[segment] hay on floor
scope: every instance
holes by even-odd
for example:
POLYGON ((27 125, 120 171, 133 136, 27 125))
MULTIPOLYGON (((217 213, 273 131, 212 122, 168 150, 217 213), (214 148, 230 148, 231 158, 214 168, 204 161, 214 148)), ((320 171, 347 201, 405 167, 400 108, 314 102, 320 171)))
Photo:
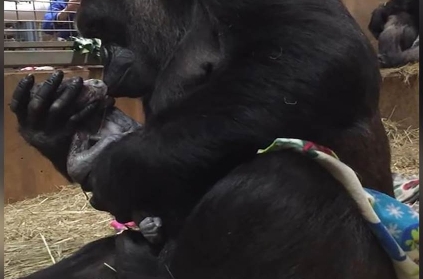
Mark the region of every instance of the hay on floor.
POLYGON ((401 67, 395 68, 391 68, 381 69, 381 73, 382 79, 384 79, 388 77, 398 77, 402 79, 405 83, 408 83, 409 78, 413 76, 419 75, 419 63, 416 63, 412 64, 408 64, 401 67))
POLYGON ((419 175, 419 129, 407 128, 405 129, 400 125, 387 119, 383 119, 384 126, 390 141, 391 148, 392 162, 391 164, 393 172, 399 173, 407 175, 419 175))
MULTIPOLYGON (((83 245, 95 239, 114 233, 109 224, 112 218, 107 214, 93 210, 88 203, 86 196, 82 193, 79 187, 66 186, 57 193, 40 196, 36 198, 8 205, 5 208, 5 279, 13 279, 36 271, 53 263, 52 257, 56 262, 78 249, 83 245)), ((418 129, 400 129, 398 125, 388 120, 384 120, 385 127, 391 142, 393 171, 404 174, 418 174, 419 168, 419 144, 418 129)))
POLYGON ((79 187, 71 186, 63 186, 59 192, 41 196, 5 206, 5 248, 4 255, 5 279, 11 279, 20 277, 38 270, 62 259, 92 240, 114 233, 109 223, 112 219, 109 214, 96 211, 90 206, 86 197, 79 187))

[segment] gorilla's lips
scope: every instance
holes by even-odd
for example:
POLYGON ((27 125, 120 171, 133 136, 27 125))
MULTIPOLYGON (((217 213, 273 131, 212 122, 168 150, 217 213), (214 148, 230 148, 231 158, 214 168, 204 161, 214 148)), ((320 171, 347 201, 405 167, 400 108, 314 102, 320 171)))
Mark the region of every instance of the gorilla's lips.
POLYGON ((128 90, 127 87, 134 83, 132 71, 135 58, 133 52, 128 49, 114 45, 109 46, 102 46, 100 51, 102 62, 104 66, 104 76, 103 80, 108 87, 108 91, 107 94, 111 96, 120 96, 130 94, 130 92, 124 92, 128 90))

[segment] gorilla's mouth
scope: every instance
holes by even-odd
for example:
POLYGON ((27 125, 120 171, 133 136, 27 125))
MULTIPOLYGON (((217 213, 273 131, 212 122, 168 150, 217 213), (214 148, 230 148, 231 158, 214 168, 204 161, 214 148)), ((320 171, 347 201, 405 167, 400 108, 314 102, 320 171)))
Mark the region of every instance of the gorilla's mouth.
POLYGON ((104 73, 103 82, 107 85, 108 89, 107 95, 114 97, 120 96, 124 96, 132 92, 123 92, 128 91, 128 87, 135 81, 131 80, 132 77, 133 65, 135 57, 132 51, 126 48, 121 47, 116 45, 105 45, 101 47, 100 52, 102 63, 104 67, 104 73))

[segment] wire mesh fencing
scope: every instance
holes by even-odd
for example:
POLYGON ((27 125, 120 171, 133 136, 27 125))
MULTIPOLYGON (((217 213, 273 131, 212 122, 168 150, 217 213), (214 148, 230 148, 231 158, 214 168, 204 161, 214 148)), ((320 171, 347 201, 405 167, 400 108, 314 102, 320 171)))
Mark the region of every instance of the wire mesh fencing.
POLYGON ((64 35, 71 34, 76 35, 77 31, 74 25, 73 19, 76 12, 64 9, 67 5, 67 1, 60 0, 56 1, 50 0, 16 1, 4 0, 4 19, 5 41, 33 42, 36 41, 65 41, 64 35), (58 14, 62 14, 59 20, 58 14))
POLYGON ((42 65, 69 65, 98 64, 97 60, 92 58, 89 54, 82 55, 73 51, 74 41, 70 38, 79 36, 74 21, 76 11, 70 11, 67 9, 68 1, 62 0, 35 0, 31 1, 9 0, 4 0, 4 67, 14 67, 42 65))

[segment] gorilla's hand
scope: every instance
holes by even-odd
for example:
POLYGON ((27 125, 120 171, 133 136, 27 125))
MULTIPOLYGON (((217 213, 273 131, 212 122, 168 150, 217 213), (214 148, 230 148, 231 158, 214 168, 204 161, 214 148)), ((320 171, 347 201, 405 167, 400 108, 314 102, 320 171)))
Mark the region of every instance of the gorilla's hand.
POLYGON ((75 78, 71 80, 65 85, 61 85, 64 75, 62 71, 55 71, 38 89, 31 91, 34 85, 34 76, 29 75, 21 80, 18 84, 13 95, 10 106, 11 110, 16 115, 19 125, 19 132, 24 139, 49 159, 62 174, 69 179, 66 169, 66 161, 72 137, 76 130, 76 124, 90 114, 96 107, 96 103, 91 104, 80 110, 75 110, 74 102, 83 89, 83 82, 82 78, 75 78))
POLYGON ((391 54, 378 54, 378 58, 379 62, 381 68, 388 68, 395 67, 401 63, 400 55, 398 54, 395 55, 391 54))

